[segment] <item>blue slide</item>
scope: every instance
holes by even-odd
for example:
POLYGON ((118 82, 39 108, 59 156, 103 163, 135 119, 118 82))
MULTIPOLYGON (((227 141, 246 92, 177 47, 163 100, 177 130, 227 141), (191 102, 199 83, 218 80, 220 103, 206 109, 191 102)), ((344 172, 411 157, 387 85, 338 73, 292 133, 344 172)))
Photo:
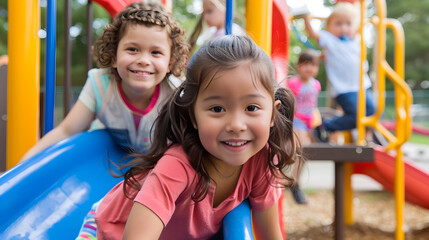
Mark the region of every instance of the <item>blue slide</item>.
MULTIPOLYGON (((0 176, 0 239, 73 239, 77 236, 83 219, 93 204, 103 197, 110 189, 122 179, 112 177, 111 171, 119 173, 118 169, 111 162, 118 164, 127 155, 112 140, 105 130, 96 130, 75 135, 52 146, 30 159, 14 167, 0 176)), ((224 218, 224 239, 253 239, 249 202, 245 201, 224 218)))

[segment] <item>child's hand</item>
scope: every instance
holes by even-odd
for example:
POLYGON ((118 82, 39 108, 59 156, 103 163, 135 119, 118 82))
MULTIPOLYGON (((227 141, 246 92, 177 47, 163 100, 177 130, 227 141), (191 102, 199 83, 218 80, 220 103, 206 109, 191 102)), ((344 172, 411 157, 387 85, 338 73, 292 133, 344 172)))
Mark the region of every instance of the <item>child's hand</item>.
POLYGON ((314 31, 310 23, 311 17, 309 14, 307 14, 303 17, 305 24, 305 28, 307 33, 309 37, 317 41, 318 43, 319 38, 319 34, 314 31))

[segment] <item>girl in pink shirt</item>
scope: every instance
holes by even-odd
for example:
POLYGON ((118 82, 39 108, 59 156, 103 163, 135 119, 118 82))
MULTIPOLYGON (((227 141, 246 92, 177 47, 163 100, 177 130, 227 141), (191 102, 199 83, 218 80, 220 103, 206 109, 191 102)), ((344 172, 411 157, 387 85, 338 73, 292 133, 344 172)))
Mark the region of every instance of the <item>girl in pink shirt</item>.
POLYGON ((292 92, 284 88, 277 87, 272 63, 268 55, 247 36, 223 36, 208 43, 195 53, 188 66, 186 79, 162 109, 156 122, 153 142, 147 154, 135 154, 136 158, 130 163, 131 167, 124 175, 124 181, 113 188, 101 202, 95 217, 98 226, 97 239, 208 239, 217 233, 220 229, 223 217, 237 206, 245 199, 249 199, 252 210, 254 231, 258 239, 282 239, 277 206, 283 188, 294 180, 281 171, 295 163, 299 166, 301 162, 300 145, 293 133, 294 98, 292 92))
MULTIPOLYGON (((294 130, 303 145, 310 144, 312 141, 312 137, 311 130, 316 126, 320 124, 320 114, 317 107, 318 101, 318 96, 321 89, 320 82, 314 77, 317 75, 319 68, 319 53, 316 51, 311 49, 307 49, 300 54, 297 65, 297 71, 298 75, 290 78, 287 82, 287 87, 292 91, 295 96, 296 102, 296 109, 294 121, 294 130)), ((295 201, 299 204, 307 204, 307 199, 304 193, 300 188, 299 184, 297 182, 291 189, 295 201)), ((294 177, 299 178, 301 169, 295 168, 294 177)))
POLYGON ((318 74, 319 66, 319 54, 316 50, 308 49, 300 54, 297 65, 297 71, 298 75, 290 78, 287 82, 287 87, 294 93, 296 101, 296 109, 294 121, 294 128, 303 144, 308 144, 312 142, 311 131, 314 127, 320 124, 320 122, 316 123, 320 117, 317 107, 318 101, 318 96, 321 90, 321 86, 319 81, 314 77, 318 74))

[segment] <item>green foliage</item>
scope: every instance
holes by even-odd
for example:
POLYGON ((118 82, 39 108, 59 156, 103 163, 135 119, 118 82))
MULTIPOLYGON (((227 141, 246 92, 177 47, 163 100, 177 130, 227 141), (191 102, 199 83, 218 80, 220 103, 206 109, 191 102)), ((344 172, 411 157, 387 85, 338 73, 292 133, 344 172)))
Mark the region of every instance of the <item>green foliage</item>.
POLYGON ((3 55, 7 54, 7 10, 8 8, 7 1, 4 1, 0 2, 0 56, 3 55))
MULTIPOLYGON (((429 40, 429 28, 427 27, 429 20, 426 13, 429 12, 429 0, 411 0, 407 1, 397 0, 386 0, 388 17, 398 19, 403 25, 405 36, 405 77, 409 83, 415 82, 415 89, 420 89, 420 82, 429 79, 429 53, 429 40)), ((87 32, 86 27, 86 3, 80 3, 83 1, 72 0, 72 28, 81 32, 72 39, 72 86, 82 86, 86 80, 86 36, 87 32)), ((173 0, 173 15, 186 30, 188 35, 192 31, 198 19, 200 13, 194 11, 195 0, 173 0)), ((64 76, 64 52, 65 46, 64 31, 64 1, 57 1, 57 40, 56 65, 57 73, 56 77, 58 85, 62 85, 62 80, 64 76)), ((93 39, 95 40, 102 32, 105 26, 110 20, 108 13, 100 6, 94 2, 93 15, 94 15, 93 30, 93 39)), ((7 11, 8 1, 0 1, 0 55, 7 54, 7 11)), ((306 47, 298 41, 294 33, 290 31, 290 66, 293 68, 296 62, 298 54, 306 47)), ((243 26, 245 25, 245 0, 236 0, 235 22, 243 26)), ((393 57, 394 43, 392 37, 392 33, 388 32, 386 43, 387 49, 387 58, 389 63, 393 63, 393 57)), ((44 83, 44 62, 45 40, 41 39, 41 82, 44 83)), ((317 78, 321 81, 323 88, 326 84, 326 79, 323 66, 322 64, 317 78)), ((42 28, 45 28, 45 8, 41 8, 41 18, 42 28)), ((330 0, 325 0, 325 4, 329 6, 336 1, 330 0)), ((298 24, 298 28, 305 35, 303 27, 298 24)), ((318 45, 313 42, 314 47, 318 45)), ((371 53, 371 49, 369 49, 369 56, 371 53)), ((292 69, 290 73, 294 73, 292 69)), ((369 60, 371 63, 371 56, 369 60)))
MULTIPOLYGON (((429 22, 429 18, 427 14, 429 11, 429 0, 410 0, 406 1, 398 0, 386 0, 387 10, 387 16, 390 18, 398 19, 403 26, 405 35, 405 78, 414 89, 421 89, 420 83, 425 80, 429 80, 429 55, 427 54, 429 51, 429 30, 428 26, 429 22)), ((393 51, 388 51, 386 55, 391 63, 393 60, 393 55, 394 43, 392 37, 388 37, 386 41, 387 49, 391 49, 393 51)))
POLYGON ((408 141, 407 142, 411 143, 422 144, 429 145, 429 137, 427 136, 422 135, 414 133, 412 133, 408 141))
MULTIPOLYGON (((82 86, 85 82, 87 77, 86 66, 86 41, 87 37, 86 22, 86 4, 79 3, 82 1, 71 1, 72 11, 72 18, 71 25, 76 35, 71 37, 72 47, 72 62, 71 77, 73 86, 82 86)), ((56 62, 56 82, 59 86, 63 85, 64 74, 65 48, 65 40, 64 36, 65 32, 65 5, 64 1, 57 1, 57 13, 56 62)), ((0 55, 7 54, 7 1, 0 1, 0 55)), ((94 3, 93 11, 94 23, 103 23, 98 25, 93 24, 93 39, 95 40, 102 32, 106 23, 110 22, 110 18, 107 12, 100 6, 94 3)), ((45 39, 40 39, 41 55, 41 68, 40 73, 41 85, 44 85, 45 73, 44 65, 46 48, 45 43, 45 39)), ((46 30, 46 8, 41 6, 41 28, 46 30)))
MULTIPOLYGON (((86 45, 87 39, 86 18, 86 4, 81 4, 77 1, 72 1, 71 8, 72 6, 72 15, 71 25, 72 27, 70 33, 72 54, 71 65, 72 67, 71 72, 72 86, 83 86, 87 78, 86 63, 86 45), (79 33, 77 36, 72 36, 74 32, 79 33)), ((57 36, 56 59, 56 81, 59 86, 63 85, 64 73, 65 51, 66 48, 65 43, 66 39, 64 38, 65 32, 65 5, 64 1, 57 1, 57 36)), ((102 33, 106 24, 110 22, 110 15, 99 5, 93 2, 93 29, 91 30, 94 42, 98 36, 102 33)), ((41 42, 41 53, 44 53, 44 39, 41 42)), ((42 74, 41 79, 45 79, 41 70, 42 74)), ((44 13, 42 9, 42 20, 44 13)), ((96 67, 95 62, 92 66, 96 67)))

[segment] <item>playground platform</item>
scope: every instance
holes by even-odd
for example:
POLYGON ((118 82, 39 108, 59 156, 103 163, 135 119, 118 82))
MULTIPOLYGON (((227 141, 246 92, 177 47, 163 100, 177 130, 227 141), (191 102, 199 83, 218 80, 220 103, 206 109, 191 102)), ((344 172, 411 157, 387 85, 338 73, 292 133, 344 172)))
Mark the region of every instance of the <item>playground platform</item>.
MULTIPOLYGON (((300 181, 300 185, 305 189, 334 189, 334 162, 330 161, 308 161, 304 167, 300 181)), ((405 143, 402 148, 405 156, 412 162, 423 170, 429 173, 429 149, 427 145, 409 143, 405 143)), ((371 191, 382 190, 383 186, 366 175, 354 174, 352 178, 353 189, 359 191, 371 191)))

